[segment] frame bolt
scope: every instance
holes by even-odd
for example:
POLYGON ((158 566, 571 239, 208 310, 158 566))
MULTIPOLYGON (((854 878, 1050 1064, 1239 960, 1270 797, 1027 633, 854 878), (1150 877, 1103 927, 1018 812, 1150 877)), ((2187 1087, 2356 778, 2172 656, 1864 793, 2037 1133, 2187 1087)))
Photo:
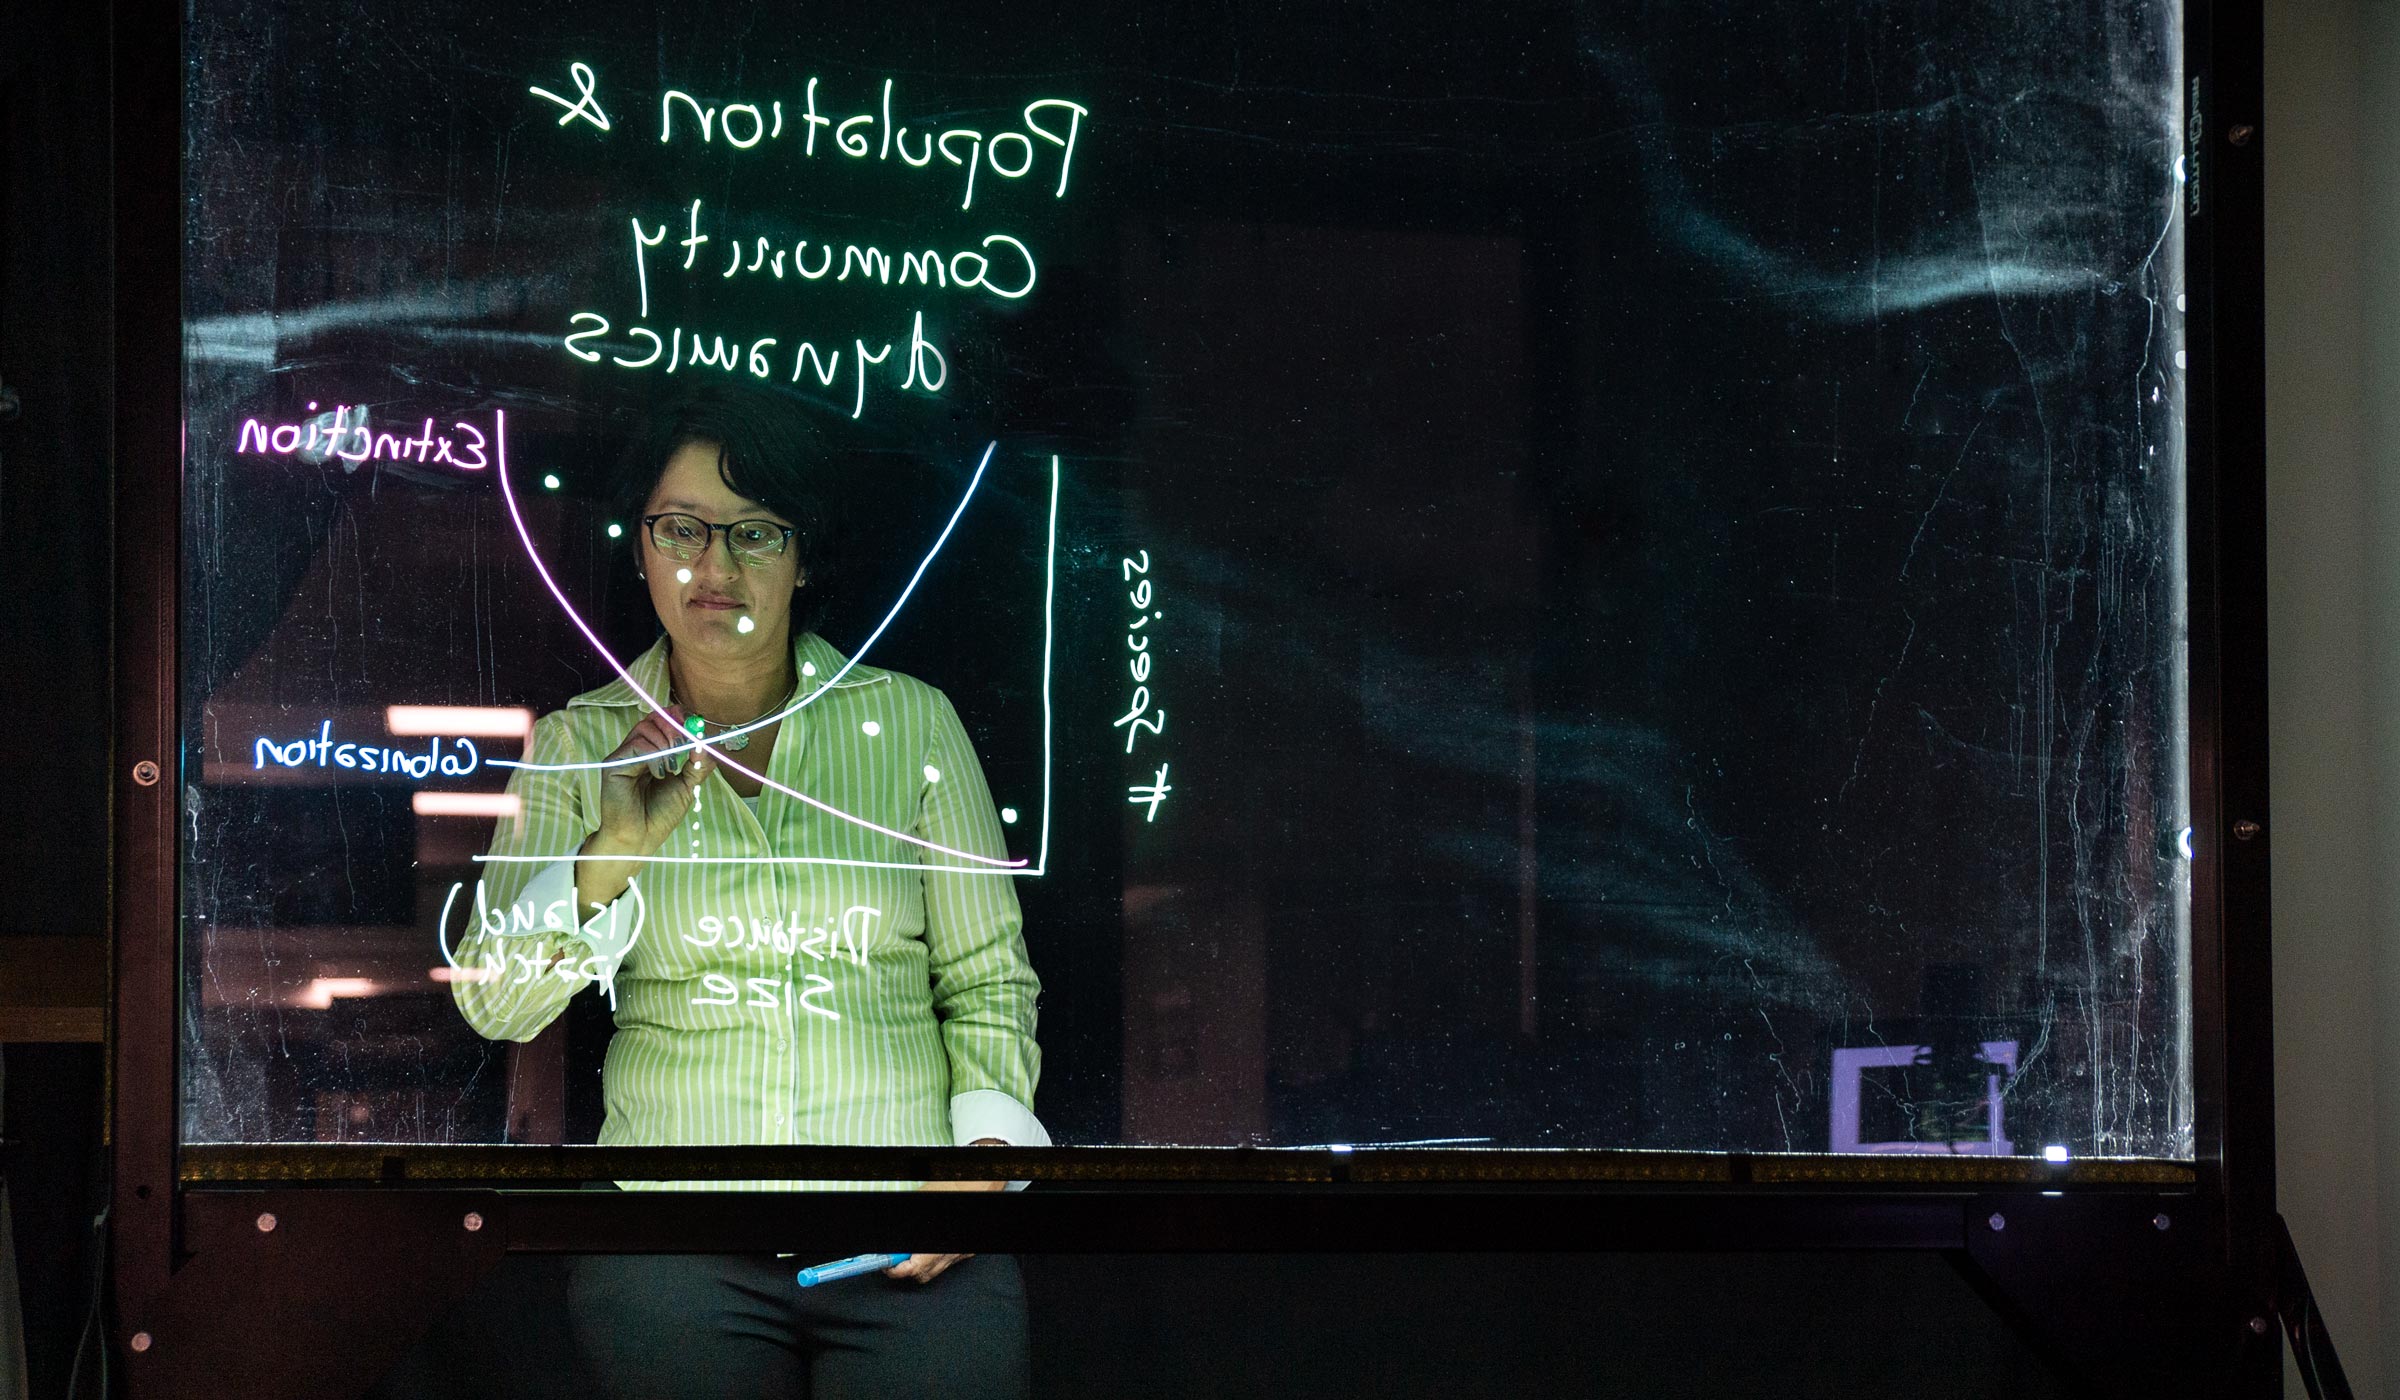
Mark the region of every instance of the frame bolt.
POLYGON ((2162 1232, 2167 1231, 2171 1225, 2170 1217, 2164 1211, 2154 1215, 2151 1222, 2156 1229, 2162 1232))
POLYGON ((2233 125, 2227 132, 2228 141, 2233 145, 2238 147, 2247 146, 2255 135, 2255 128, 2247 124, 2233 125))
POLYGON ((131 1350, 137 1353, 146 1352, 151 1348, 153 1341, 151 1334, 146 1331, 138 1331, 131 1336, 128 1343, 131 1350))
POLYGON ((2003 1214, 1996 1212, 1988 1216, 1987 1225, 1993 1231, 1997 1232, 2006 1229, 2006 1220, 2003 1214))
POLYGON ((137 785, 147 787, 157 785, 161 776, 161 770, 156 762, 145 759, 136 763, 132 770, 132 776, 137 785))
POLYGON ((2256 820, 2242 819, 2234 824, 2233 831, 2237 840, 2250 841, 2259 836, 2264 828, 2256 820))
POLYGON ((2265 1335, 2269 1330, 2269 1321, 2263 1316, 2253 1316, 2248 1323, 2249 1328, 2254 1334, 2265 1335))
POLYGON ((277 1218, 272 1212, 262 1212, 256 1219, 256 1228, 262 1233, 271 1232, 276 1229, 278 1222, 277 1218))
POLYGON ((462 1222, 464 1229, 470 1232, 480 1231, 484 1225, 484 1218, 479 1212, 469 1211, 464 1217, 462 1222))

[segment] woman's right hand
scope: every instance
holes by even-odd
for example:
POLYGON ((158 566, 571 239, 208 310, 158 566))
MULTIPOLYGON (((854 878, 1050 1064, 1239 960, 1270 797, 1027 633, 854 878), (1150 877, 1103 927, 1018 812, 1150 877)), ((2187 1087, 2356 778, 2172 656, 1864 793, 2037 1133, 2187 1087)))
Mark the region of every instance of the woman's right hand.
MULTIPOLYGON (((599 828, 586 847, 587 854, 622 857, 648 855, 665 843, 692 807, 696 792, 715 766, 710 751, 704 747, 685 750, 681 773, 665 772, 666 758, 652 763, 626 763, 601 770, 599 828)), ((680 710, 670 707, 671 720, 654 713, 645 714, 615 751, 606 756, 611 763, 688 745, 691 737, 675 726, 685 718, 680 710)))
MULTIPOLYGON (((681 773, 664 772, 665 760, 657 760, 657 774, 651 763, 631 762, 602 769, 600 788, 600 826, 581 845, 575 865, 577 924, 589 919, 626 893, 644 857, 659 850, 694 804, 697 789, 715 768, 712 751, 704 747, 688 749, 681 773)), ((611 764, 675 748, 689 741, 676 726, 685 716, 670 706, 671 720, 647 713, 606 760, 611 764)), ((568 954, 562 950, 552 965, 568 954)))

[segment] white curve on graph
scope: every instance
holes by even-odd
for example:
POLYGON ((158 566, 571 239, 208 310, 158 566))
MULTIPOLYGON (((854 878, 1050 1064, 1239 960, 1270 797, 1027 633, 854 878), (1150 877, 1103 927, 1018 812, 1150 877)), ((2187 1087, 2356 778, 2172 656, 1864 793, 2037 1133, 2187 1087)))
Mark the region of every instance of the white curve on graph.
MULTIPOLYGON (((539 553, 522 518, 508 475, 504 410, 494 410, 497 477, 506 508, 538 576, 570 620, 600 656, 659 717, 676 727, 666 708, 642 686, 598 638, 555 581, 539 553)), ((751 770, 717 750, 716 762, 838 819, 924 849, 983 865, 1004 868, 1022 868, 1030 862, 986 856, 941 845, 879 824, 847 812, 751 770)), ((985 459, 988 464, 991 448, 987 448, 985 459)))
MULTIPOLYGON (((707 741, 712 746, 721 745, 725 740, 773 725, 816 702, 854 668, 890 625, 948 539, 980 483, 996 449, 996 440, 988 446, 950 518, 885 616, 836 673, 786 710, 756 719, 707 741)), ((564 771, 629 766, 699 748, 700 741, 696 741, 624 759, 560 763, 538 763, 520 760, 486 759, 486 765, 542 771, 564 771)))

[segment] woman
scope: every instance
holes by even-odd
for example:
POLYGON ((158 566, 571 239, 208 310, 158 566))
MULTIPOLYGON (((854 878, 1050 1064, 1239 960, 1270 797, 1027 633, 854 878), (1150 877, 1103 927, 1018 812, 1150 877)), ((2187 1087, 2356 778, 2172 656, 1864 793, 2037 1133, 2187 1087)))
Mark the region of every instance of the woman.
MULTIPOLYGON (((994 803, 957 715, 941 692, 899 673, 851 663, 805 625, 831 571, 828 460, 805 418, 772 402, 712 392, 685 400, 630 459, 618 514, 665 635, 615 682, 576 697, 534 725, 527 762, 511 781, 522 814, 498 829, 476 923, 457 960, 488 975, 452 983, 464 1016, 486 1037, 529 1040, 595 980, 613 997, 617 1027, 605 1060, 603 1144, 1049 1145, 1030 1108, 1039 1071, 1033 975, 994 803)), ((1022 1396, 1028 1386, 1023 1292, 1013 1258, 918 1254, 879 1277, 798 1290, 792 1260, 763 1256, 583 1256, 570 1290, 577 1336, 610 1393, 653 1400, 690 1395, 1022 1396)), ((914 1183, 672 1182, 681 1189, 907 1188, 914 1183)), ((918 1189, 1001 1190, 1000 1182, 935 1182, 918 1189)))

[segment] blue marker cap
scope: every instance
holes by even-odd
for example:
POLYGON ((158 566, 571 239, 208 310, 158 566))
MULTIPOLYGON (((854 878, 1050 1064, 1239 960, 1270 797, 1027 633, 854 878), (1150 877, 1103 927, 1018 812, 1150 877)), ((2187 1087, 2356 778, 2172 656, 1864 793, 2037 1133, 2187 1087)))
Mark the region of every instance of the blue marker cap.
POLYGON ((796 1277, 799 1286, 805 1288, 894 1267, 906 1262, 912 1255, 905 1253, 872 1253, 798 1270, 796 1277))

